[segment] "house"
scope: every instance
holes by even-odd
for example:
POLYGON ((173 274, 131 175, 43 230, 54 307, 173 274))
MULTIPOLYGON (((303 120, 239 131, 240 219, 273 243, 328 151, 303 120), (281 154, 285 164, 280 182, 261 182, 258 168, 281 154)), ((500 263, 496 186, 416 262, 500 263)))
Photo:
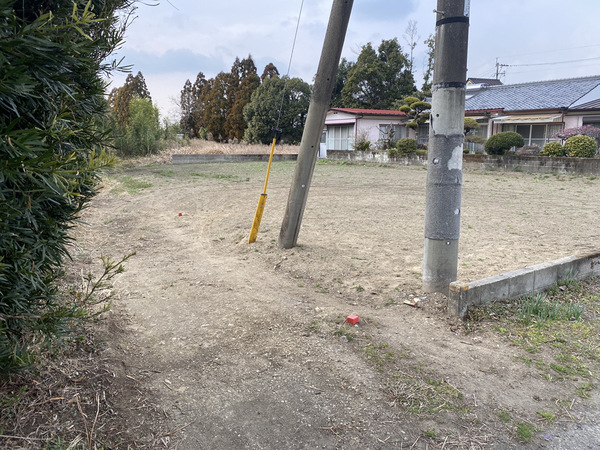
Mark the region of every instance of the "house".
MULTIPOLYGON (((471 117, 479 123, 480 128, 476 133, 486 139, 495 134, 505 131, 515 131, 525 138, 525 146, 535 154, 548 142, 556 139, 554 135, 564 129, 591 125, 600 128, 600 75, 587 77, 534 82, 509 85, 505 85, 493 79, 470 78, 467 87, 465 106, 465 117, 471 117)), ((322 142, 321 156, 326 156, 326 150, 353 150, 355 142, 362 140, 369 140, 375 148, 381 149, 392 137, 394 140, 406 137, 416 138, 419 144, 426 144, 429 136, 428 123, 421 126, 415 131, 406 128, 407 118, 405 114, 399 111, 351 109, 345 108, 331 108, 327 114, 322 142)), ((482 151, 482 144, 470 144, 472 152, 482 151)))
POLYGON ((600 76, 544 81, 507 85, 482 86, 474 95, 467 97, 465 104, 465 116, 475 119, 480 125, 479 135, 487 139, 494 134, 506 131, 514 131, 524 136, 526 148, 540 149, 548 142, 556 138, 552 137, 563 129, 592 125, 600 127, 600 76))
POLYGON ((471 86, 482 85, 492 86, 496 85, 500 85, 504 84, 498 79, 494 78, 479 78, 469 77, 466 83, 467 87, 471 86))
POLYGON ((343 108, 330 108, 327 113, 321 145, 320 157, 326 157, 327 150, 340 150, 353 151, 356 143, 363 141, 369 141, 372 148, 384 148, 386 142, 410 136, 414 138, 414 132, 405 127, 409 120, 405 113, 398 111, 343 108))

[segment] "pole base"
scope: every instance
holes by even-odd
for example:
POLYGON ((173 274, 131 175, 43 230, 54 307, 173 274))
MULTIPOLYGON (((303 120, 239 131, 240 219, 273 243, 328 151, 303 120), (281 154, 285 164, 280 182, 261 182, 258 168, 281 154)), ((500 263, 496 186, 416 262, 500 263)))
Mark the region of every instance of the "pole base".
POLYGON ((458 240, 447 239, 445 240, 440 240, 425 238, 424 250, 423 283, 423 291, 430 293, 437 292, 449 296, 449 284, 457 279, 458 255, 458 240))

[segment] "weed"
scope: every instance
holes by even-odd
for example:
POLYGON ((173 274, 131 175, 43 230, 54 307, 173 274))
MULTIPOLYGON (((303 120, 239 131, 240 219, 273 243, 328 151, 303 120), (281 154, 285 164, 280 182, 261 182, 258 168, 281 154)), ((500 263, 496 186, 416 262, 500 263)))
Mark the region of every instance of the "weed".
POLYGON ((549 424, 550 424, 554 423, 556 419, 556 415, 552 413, 548 412, 544 412, 538 411, 537 414, 537 416, 544 420, 549 424))
MULTIPOLYGON (((581 378, 591 380, 600 368, 600 325, 597 320, 600 315, 600 293, 598 289, 598 280, 577 281, 573 273, 571 273, 544 294, 533 295, 510 303, 494 303, 490 305, 470 308, 464 326, 467 331, 488 324, 490 329, 494 330, 516 346, 536 356, 527 355, 514 357, 529 366, 535 367, 546 380, 553 382, 573 381, 581 378)), ((573 385, 573 393, 587 399, 596 386, 588 381, 578 386, 573 385)))
POLYGON ((429 430, 425 430, 424 432, 424 436, 427 438, 431 439, 435 439, 437 438, 437 434, 436 430, 431 429, 429 430))
POLYGON ((237 175, 227 174, 204 173, 202 172, 190 172, 190 176, 209 179, 221 179, 228 180, 234 182, 239 182, 250 181, 250 178, 240 179, 237 175))
POLYGON ((339 337, 345 337, 349 342, 354 340, 355 339, 355 335, 354 334, 348 326, 343 326, 343 327, 335 331, 334 331, 333 335, 339 337))
POLYGON ((364 292, 365 289, 361 286, 359 284, 356 288, 356 291, 359 292, 364 292))
POLYGON ((451 410, 463 412, 468 412, 468 408, 465 404, 463 395, 460 391, 443 379, 439 380, 431 378, 425 378, 421 368, 415 367, 411 373, 397 372, 393 374, 394 381, 390 388, 390 392, 389 397, 409 412, 417 415, 432 414, 436 414, 445 410, 451 410))
POLYGON ((153 173, 166 177, 173 177, 177 172, 174 170, 158 169, 153 171, 155 172, 153 173))
POLYGON ((534 323, 541 325, 549 321, 563 320, 579 321, 584 309, 582 305, 569 303, 565 304, 561 303, 557 300, 547 298, 544 294, 539 293, 534 295, 526 297, 522 302, 518 316, 525 325, 530 325, 534 323))
POLYGON ((496 414, 501 421, 505 423, 509 423, 511 420, 510 415, 507 411, 503 410, 498 410, 500 411, 496 411, 496 414))
POLYGON ((310 327, 309 325, 309 330, 313 332, 319 332, 321 328, 322 325, 321 324, 318 320, 313 320, 311 323, 310 327))
POLYGON ((585 382, 583 383, 577 387, 577 394, 582 398, 590 398, 591 394, 591 392, 595 386, 593 383, 589 382, 585 382))
POLYGON ((110 191, 115 195, 119 195, 125 192, 131 195, 137 194, 138 193, 145 189, 153 186, 153 184, 130 176, 123 176, 118 179, 119 184, 110 191))
POLYGON ((528 443, 532 441, 534 433, 536 429, 534 425, 524 422, 519 422, 517 425, 517 434, 522 441, 528 443))
POLYGON ((322 284, 317 283, 316 285, 316 289, 317 288, 315 292, 320 293, 324 293, 322 294, 328 293, 328 290, 320 285, 322 284))
POLYGON ((387 344, 372 344, 372 343, 360 349, 367 357, 370 361, 374 363, 378 366, 383 366, 384 362, 393 359, 395 353, 389 352, 383 353, 382 349, 383 350, 390 346, 387 344))

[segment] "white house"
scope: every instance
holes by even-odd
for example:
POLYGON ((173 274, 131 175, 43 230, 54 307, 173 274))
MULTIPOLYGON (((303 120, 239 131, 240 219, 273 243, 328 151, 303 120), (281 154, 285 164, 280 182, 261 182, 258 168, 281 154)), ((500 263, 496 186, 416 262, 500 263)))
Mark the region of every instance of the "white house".
POLYGON ((414 137, 414 132, 405 127, 408 119, 404 112, 389 110, 378 110, 343 108, 331 108, 327 113, 321 145, 320 157, 326 157, 326 150, 338 150, 353 151, 356 142, 369 141, 372 148, 381 148, 386 141, 400 139, 406 137, 414 137))

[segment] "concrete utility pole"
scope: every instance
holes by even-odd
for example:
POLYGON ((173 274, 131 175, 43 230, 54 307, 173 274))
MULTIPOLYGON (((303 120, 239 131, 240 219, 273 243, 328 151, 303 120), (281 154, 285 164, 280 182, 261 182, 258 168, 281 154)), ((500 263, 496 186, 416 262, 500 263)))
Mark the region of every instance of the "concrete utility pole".
POLYGON ((423 273, 423 289, 427 292, 449 293, 449 283, 456 280, 457 276, 462 186, 462 170, 466 73, 470 0, 437 0, 434 74, 432 86, 432 108, 430 120, 426 197, 424 260, 423 273))
POLYGON ((290 248, 296 245, 310 185, 318 154, 319 146, 327 111, 329 106, 348 24, 354 0, 334 0, 327 29, 309 108, 289 196, 285 214, 279 236, 279 246, 283 248, 290 248))

